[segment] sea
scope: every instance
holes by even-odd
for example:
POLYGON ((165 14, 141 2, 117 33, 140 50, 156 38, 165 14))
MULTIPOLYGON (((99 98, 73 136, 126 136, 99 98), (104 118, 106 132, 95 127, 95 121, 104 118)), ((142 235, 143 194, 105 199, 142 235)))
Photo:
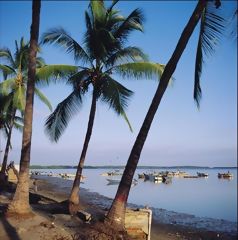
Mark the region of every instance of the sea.
MULTIPOLYGON (((179 168, 179 170, 184 171, 191 175, 197 175, 197 172, 204 172, 210 175, 206 178, 191 178, 173 177, 171 182, 169 184, 146 181, 137 178, 139 173, 146 173, 162 171, 177 171, 178 168, 148 169, 150 168, 140 169, 137 170, 134 177, 137 179, 137 183, 132 186, 129 197, 128 202, 137 205, 162 209, 179 213, 191 214, 197 217, 202 217, 227 220, 237 223, 237 168, 189 168, 179 168), (233 178, 227 179, 222 179, 218 178, 218 173, 227 173, 228 171, 233 174, 233 178)), ((81 184, 82 187, 92 192, 96 192, 107 197, 112 198, 114 197, 118 186, 117 184, 109 184, 107 178, 119 179, 121 175, 110 177, 100 175, 104 173, 115 171, 122 173, 122 169, 92 168, 94 169, 84 169, 82 175, 86 177, 81 184)), ((76 169, 31 169, 31 171, 38 171, 42 174, 47 174, 52 173, 57 176, 57 174, 61 173, 76 174, 76 169)))

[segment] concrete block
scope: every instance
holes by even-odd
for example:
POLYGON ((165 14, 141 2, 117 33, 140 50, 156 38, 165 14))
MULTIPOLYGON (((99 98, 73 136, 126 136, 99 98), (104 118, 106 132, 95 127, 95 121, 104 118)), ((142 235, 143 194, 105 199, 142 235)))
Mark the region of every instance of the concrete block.
POLYGON ((77 212, 77 216, 82 220, 86 222, 90 222, 92 218, 90 213, 85 212, 85 211, 80 210, 77 212))
POLYGON ((125 224, 126 229, 132 240, 133 239, 143 239, 150 240, 151 225, 152 217, 152 211, 149 209, 135 209, 137 210, 130 209, 126 209, 126 213, 125 224))

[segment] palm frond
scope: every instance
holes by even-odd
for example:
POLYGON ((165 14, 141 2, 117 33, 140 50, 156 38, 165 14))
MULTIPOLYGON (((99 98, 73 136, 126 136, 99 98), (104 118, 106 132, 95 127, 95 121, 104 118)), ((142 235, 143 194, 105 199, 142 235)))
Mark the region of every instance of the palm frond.
POLYGON ((228 25, 229 25, 231 26, 227 26, 231 28, 230 35, 231 38, 235 40, 236 43, 237 41, 238 37, 237 39, 238 26, 237 21, 238 11, 236 8, 234 12, 234 13, 229 21, 228 25))
POLYGON ((13 87, 14 89, 15 83, 15 78, 11 78, 11 79, 4 80, 4 81, 0 83, 0 94, 4 95, 8 95, 11 91, 13 87))
POLYGON ((24 119, 22 117, 16 116, 14 117, 14 121, 15 121, 22 124, 24 123, 24 119))
POLYGON ((130 129, 131 130, 132 130, 131 125, 125 113, 125 109, 127 108, 129 99, 132 95, 133 93, 132 91, 126 88, 118 82, 110 77, 109 75, 105 75, 102 80, 102 82, 100 86, 100 93, 101 98, 100 99, 108 104, 109 104, 109 108, 111 108, 119 115, 123 116, 127 123, 130 129))
POLYGON ((19 131, 22 132, 23 132, 23 125, 16 122, 14 122, 14 128, 19 131))
POLYGON ((67 65, 45 65, 41 67, 36 69, 37 83, 44 84, 49 84, 51 80, 52 81, 55 82, 62 79, 69 78, 73 73, 74 75, 76 71, 77 72, 78 67, 77 66, 67 65))
POLYGON ((16 68, 15 62, 11 53, 10 49, 8 48, 1 48, 0 51, 0 58, 2 58, 7 61, 7 65, 8 63, 11 67, 16 68))
POLYGON ((164 70, 164 68, 165 66, 161 64, 148 62, 138 62, 134 63, 128 63, 119 65, 112 68, 110 70, 120 75, 124 78, 146 79, 150 79, 154 78, 159 80, 164 70))
POLYGON ((26 45, 23 40, 24 39, 21 39, 20 44, 20 48, 18 48, 18 49, 15 53, 15 63, 18 69, 20 69, 22 71, 27 70, 28 66, 29 47, 29 41, 26 45))
POLYGON ((122 41, 126 40, 127 37, 131 31, 136 30, 143 31, 143 27, 142 25, 144 21, 144 17, 142 11, 138 8, 131 12, 131 13, 119 26, 113 31, 115 31, 113 35, 114 35, 116 39, 120 39, 122 41))
POLYGON ((7 79, 8 75, 12 75, 12 74, 16 73, 14 69, 11 67, 7 65, 4 65, 0 64, 0 70, 2 73, 5 81, 7 79))
POLYGON ((41 57, 37 57, 36 60, 36 64, 37 68, 44 67, 42 66, 46 65, 45 60, 41 57))
POLYGON ((71 37, 69 33, 68 33, 62 28, 53 28, 42 34, 41 43, 46 44, 54 44, 65 49, 67 53, 73 53, 73 54, 75 61, 80 61, 87 63, 91 63, 91 61, 88 55, 80 44, 71 37))
POLYGON ((82 104, 82 100, 81 93, 78 91, 73 91, 69 96, 60 103, 59 103, 54 111, 47 119, 45 125, 45 131, 46 133, 49 137, 51 141, 53 141, 57 142, 63 133, 72 117, 78 112, 82 104))
POLYGON ((148 61, 148 59, 147 55, 145 55, 141 49, 137 47, 127 47, 122 49, 121 49, 116 52, 110 56, 109 57, 106 62, 105 65, 108 66, 112 66, 123 63, 131 61, 136 62, 141 61, 146 62, 144 61, 148 61))
POLYGON ((44 94, 37 88, 35 88, 35 93, 37 97, 39 97, 40 100, 48 107, 51 112, 52 110, 52 106, 50 102, 44 94))
POLYGON ((100 27, 105 25, 106 17, 106 10, 103 1, 97 1, 91 0, 90 2, 90 6, 91 14, 93 17, 93 23, 95 28, 100 28, 100 27))
POLYGON ((111 5, 110 6, 107 11, 110 13, 115 5, 120 1, 118 0, 113 0, 111 5))
POLYGON ((84 43, 89 54, 91 59, 103 59, 109 54, 118 48, 118 43, 111 32, 106 27, 107 23, 103 23, 105 25, 97 28, 94 27, 91 19, 89 14, 85 11, 85 17, 87 29, 84 35, 84 43))
POLYGON ((24 111, 25 107, 25 94, 26 90, 24 86, 20 85, 22 86, 17 86, 17 88, 15 90, 13 98, 13 104, 14 108, 21 110, 19 111, 24 111))
POLYGON ((202 96, 202 93, 200 84, 200 80, 202 72, 202 67, 204 60, 204 54, 208 56, 213 54, 215 50, 215 47, 218 45, 219 41, 223 34, 225 29, 225 19, 219 15, 219 10, 217 9, 216 8, 212 2, 208 2, 206 7, 203 12, 201 18, 199 37, 198 42, 196 55, 195 66, 195 76, 194 89, 194 93, 193 95, 197 105, 199 107, 200 100, 202 96))
POLYGON ((79 91, 83 92, 81 93, 86 93, 88 90, 89 84, 91 83, 92 75, 91 77, 92 71, 91 73, 90 69, 82 69, 81 71, 77 72, 78 73, 72 75, 67 82, 68 84, 72 85, 74 90, 79 91))

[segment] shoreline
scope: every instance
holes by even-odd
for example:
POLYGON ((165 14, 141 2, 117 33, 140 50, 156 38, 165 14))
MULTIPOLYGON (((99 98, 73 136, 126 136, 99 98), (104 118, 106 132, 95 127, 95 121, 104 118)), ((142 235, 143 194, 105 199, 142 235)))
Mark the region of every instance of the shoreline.
MULTIPOLYGON (((158 225, 163 225, 163 227, 179 229, 183 228, 188 229, 184 231, 192 230, 199 233, 204 232, 213 232, 213 235, 226 235, 237 237, 237 222, 232 222, 227 220, 202 217, 197 217, 191 214, 179 213, 159 208, 150 207, 153 212, 152 217, 152 236, 154 236, 153 240, 161 227, 158 225)), ((53 196, 48 192, 49 198, 53 197, 60 201, 67 199, 71 189, 72 181, 55 177, 40 176, 36 176, 36 179, 40 179, 46 182, 41 187, 40 185, 39 193, 43 191, 47 196, 47 190, 52 191, 53 189, 53 196), (40 188, 47 188, 44 190, 40 188)), ((80 199, 83 205, 90 213, 91 210, 94 214, 94 208, 101 211, 101 212, 105 212, 110 206, 112 199, 108 197, 102 195, 96 192, 92 192, 88 189, 81 187, 80 190, 80 199)), ((136 209, 137 208, 143 208, 144 206, 129 203, 127 207, 136 209)))
MULTIPOLYGON (((97 232, 94 224, 103 218, 111 205, 112 199, 80 187, 80 209, 85 212, 91 214, 92 218, 91 222, 87 223, 78 216, 71 216, 68 212, 68 199, 72 185, 72 181, 65 179, 55 177, 41 176, 32 176, 30 180, 30 204, 33 211, 31 218, 26 218, 19 216, 8 216, 4 214, 7 207, 13 196, 13 192, 0 192, 0 239, 7 240, 29 240, 27 239, 44 240, 60 239, 71 240, 86 240, 90 239, 91 234, 97 232), (33 182, 36 178, 37 186, 37 192, 35 192, 33 182)), ((215 240, 233 240, 237 239, 237 223, 231 222, 224 220, 219 220, 207 218, 199 218, 192 215, 177 213, 172 211, 168 211, 164 209, 150 208, 152 211, 151 240, 215 240)), ((129 208, 137 209, 143 206, 132 204, 128 204, 129 208)), ((105 240, 103 237, 99 240, 105 240)), ((116 238, 110 238, 111 240, 116 238)))

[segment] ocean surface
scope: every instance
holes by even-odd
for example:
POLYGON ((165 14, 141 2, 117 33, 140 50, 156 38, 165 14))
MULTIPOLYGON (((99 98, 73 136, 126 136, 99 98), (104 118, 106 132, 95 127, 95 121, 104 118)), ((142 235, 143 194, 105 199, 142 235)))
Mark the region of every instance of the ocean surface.
MULTIPOLYGON (((173 177, 171 184, 156 183, 137 178, 138 173, 157 171, 164 171, 167 169, 150 169, 140 169, 136 171, 135 178, 139 182, 131 188, 128 202, 140 205, 164 209, 181 213, 193 214, 198 217, 205 217, 228 220, 233 222, 237 222, 237 169, 192 169, 180 168, 181 171, 185 171, 191 175, 196 175, 197 172, 205 172, 209 174, 209 178, 189 178, 173 177), (233 175, 233 178, 229 179, 219 179, 217 176, 218 172, 222 173, 230 171, 233 175)), ((83 174, 86 177, 81 185, 81 187, 88 189, 90 191, 98 193, 108 197, 113 198, 115 195, 118 185, 109 185, 107 179, 112 177, 102 176, 100 175, 103 173, 112 171, 112 169, 108 169, 84 169, 83 174)), ((52 172, 53 174, 64 173, 76 174, 76 169, 33 169, 30 171, 39 171, 45 174, 52 172)), ((166 170, 173 171, 179 170, 170 168, 166 170)), ((112 178, 118 179, 121 176, 116 176, 112 178)))

